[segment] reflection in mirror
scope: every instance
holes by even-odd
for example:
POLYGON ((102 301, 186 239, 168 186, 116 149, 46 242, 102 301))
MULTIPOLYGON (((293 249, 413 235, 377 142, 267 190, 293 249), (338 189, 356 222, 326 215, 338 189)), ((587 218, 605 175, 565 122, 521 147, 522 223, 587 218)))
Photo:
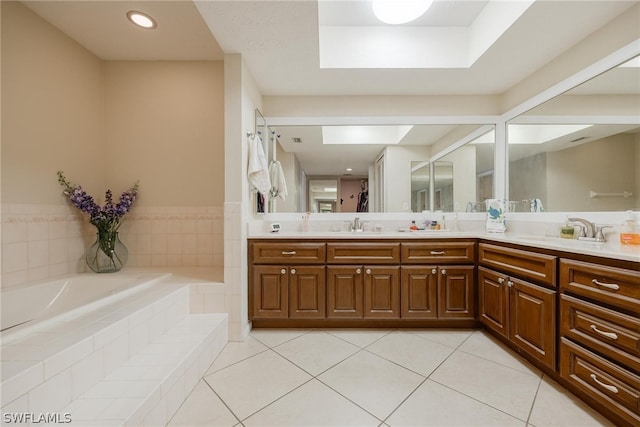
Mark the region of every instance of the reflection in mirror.
MULTIPOLYGON (((254 114, 254 129, 253 136, 259 138, 262 144, 265 155, 267 159, 270 159, 269 152, 269 144, 265 142, 269 134, 266 121, 261 112, 256 107, 254 114)), ((267 197, 259 192, 255 192, 254 195, 256 211, 258 213, 265 213, 267 210, 268 197, 267 197)))
MULTIPOLYGON (((277 135, 276 154, 286 172, 289 196, 304 202, 287 204, 277 200, 274 212, 321 212, 311 193, 310 178, 332 179, 337 182, 336 206, 330 212, 404 212, 429 210, 433 199, 433 191, 421 192, 420 207, 412 176, 412 162, 427 162, 435 150, 441 152, 447 147, 472 140, 468 137, 487 125, 432 124, 425 125, 327 126, 271 126, 277 135), (305 196, 298 193, 303 189, 309 192, 305 196)), ((488 169, 493 170, 493 141, 478 151, 491 153, 488 169)), ((476 178, 472 180, 455 182, 461 188, 469 185, 473 186, 472 194, 476 195, 476 178)), ((442 209, 454 209, 454 199, 442 204, 442 209)), ((467 200, 458 204, 460 210, 464 210, 467 200)), ((477 159, 473 158, 473 171, 486 169, 474 167, 477 159)))
POLYGON ((433 163, 434 167, 434 197, 433 201, 434 211, 439 211, 450 212, 454 211, 454 184, 453 161, 438 161, 433 163))
POLYGON ((531 200, 539 199, 546 211, 616 211, 640 208, 640 58, 636 57, 529 111, 508 124, 509 176, 509 198, 519 211, 531 211, 531 200))
POLYGON ((308 206, 308 212, 317 213, 327 213, 336 212, 337 205, 338 183, 338 179, 316 179, 310 178, 308 181, 308 193, 309 197, 308 206))
POLYGON ((424 161, 411 161, 411 208, 412 212, 421 212, 430 210, 429 195, 430 173, 430 166, 428 162, 424 161))
POLYGON ((434 209, 449 212, 458 212, 462 211, 471 212, 484 211, 484 200, 488 199, 493 197, 494 177, 494 157, 495 133, 493 129, 477 137, 436 161, 434 190, 438 190, 440 195, 440 208, 437 204, 438 200, 434 191, 434 209))
POLYGON ((634 125, 535 124, 510 124, 508 128, 509 148, 509 199, 517 211, 534 211, 532 201, 540 202, 546 211, 618 211, 638 208, 638 180, 636 176, 640 154, 640 126, 634 125))

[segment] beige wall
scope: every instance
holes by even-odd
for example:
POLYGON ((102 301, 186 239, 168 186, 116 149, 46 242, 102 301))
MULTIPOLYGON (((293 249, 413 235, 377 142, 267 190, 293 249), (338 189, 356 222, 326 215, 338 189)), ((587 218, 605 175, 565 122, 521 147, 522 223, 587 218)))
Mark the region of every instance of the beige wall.
POLYGON ((631 209, 639 209, 634 198, 613 197, 609 198, 590 198, 588 194, 592 191, 607 193, 618 193, 629 190, 635 196, 639 188, 634 188, 636 179, 634 171, 638 156, 636 138, 635 134, 627 134, 623 133, 560 151, 547 153, 547 191, 548 205, 547 209, 551 211, 617 211, 631 209))
POLYGON ((222 205, 224 198, 224 96, 223 62, 218 61, 184 62, 164 61, 108 61, 105 66, 106 118, 106 157, 109 163, 107 178, 110 186, 124 189, 136 180, 140 180, 141 189, 139 202, 140 206, 199 206, 222 205))
POLYGON ((106 176, 104 110, 105 103, 103 62, 48 23, 17 2, 2 2, 2 203, 64 204, 56 176, 56 170, 64 170, 70 179, 82 184, 90 193, 103 192, 106 176))
POLYGON ((224 199, 224 75, 223 62, 104 62, 18 2, 1 2, 2 12, 2 165, 2 287, 86 270, 82 252, 95 238, 95 228, 86 225, 87 216, 68 204, 57 181, 56 170, 63 170, 71 181, 81 185, 101 203, 106 189, 111 187, 116 197, 136 180, 140 179, 140 197, 121 229, 121 237, 129 249, 129 266, 223 266, 222 206, 224 199))
POLYGON ((264 116, 367 116, 409 116, 432 115, 483 115, 500 114, 500 98, 496 96, 264 96, 264 116))
POLYGON ((2 2, 2 88, 2 189, 3 203, 64 203, 55 173, 62 169, 72 182, 80 184, 101 202, 107 186, 117 195, 139 178, 141 184, 139 206, 200 206, 221 205, 224 200, 224 89, 222 61, 184 62, 104 62, 17 2, 2 2))
POLYGON ((505 112, 563 80, 591 65, 602 58, 640 38, 640 27, 637 22, 640 15, 640 4, 636 4, 600 29, 591 34, 576 45, 510 89, 501 96, 501 110, 505 112))

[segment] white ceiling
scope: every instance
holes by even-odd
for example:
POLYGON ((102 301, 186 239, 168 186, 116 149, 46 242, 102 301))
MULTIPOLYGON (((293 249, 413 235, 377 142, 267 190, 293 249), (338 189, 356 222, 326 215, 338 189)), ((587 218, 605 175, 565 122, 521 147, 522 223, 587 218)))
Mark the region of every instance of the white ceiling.
MULTIPOLYGON (((107 60, 186 60, 223 59, 223 53, 241 53, 263 95, 365 95, 496 94, 504 92, 637 2, 626 0, 588 0, 580 1, 538 0, 468 69, 319 69, 318 3, 311 0, 290 0, 286 1, 204 0, 194 2, 190 0, 168 1, 24 1, 30 8, 101 58, 107 60), (149 13, 158 20, 158 28, 153 31, 136 29, 124 19, 126 11, 133 9, 149 13)), ((475 17, 486 0, 437 0, 431 10, 412 25, 465 25, 475 17)), ((373 22, 372 14, 357 14, 356 10, 366 11, 369 3, 364 0, 347 0, 350 12, 328 18, 339 24, 369 24, 373 22)))

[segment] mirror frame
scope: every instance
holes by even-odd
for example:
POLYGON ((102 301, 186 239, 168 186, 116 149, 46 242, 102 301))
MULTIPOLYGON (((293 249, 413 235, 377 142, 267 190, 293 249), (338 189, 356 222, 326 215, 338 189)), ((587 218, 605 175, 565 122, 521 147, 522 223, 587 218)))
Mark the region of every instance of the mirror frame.
MULTIPOLYGON (((508 199, 508 162, 507 123, 516 120, 524 113, 633 58, 640 55, 640 39, 637 39, 526 100, 500 115, 425 116, 267 116, 265 119, 269 126, 275 127, 279 126, 332 125, 418 125, 441 124, 458 124, 485 125, 495 128, 494 165, 494 198, 508 199)), ((429 161, 433 163, 474 138, 470 138, 466 141, 461 140, 432 155, 429 161)))

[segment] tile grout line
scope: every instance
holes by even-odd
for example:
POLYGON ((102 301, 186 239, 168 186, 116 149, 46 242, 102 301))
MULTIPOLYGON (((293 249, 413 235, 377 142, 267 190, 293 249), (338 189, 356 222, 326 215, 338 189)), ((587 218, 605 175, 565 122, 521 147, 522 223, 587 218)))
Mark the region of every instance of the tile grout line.
POLYGON ((391 411, 383 421, 385 424, 389 418, 414 394, 417 390, 429 380, 430 376, 446 362, 458 349, 466 340, 470 338, 472 334, 468 334, 470 335, 457 346, 459 347, 454 348, 450 354, 445 358, 429 373, 419 385, 400 402, 396 408, 391 411))
POLYGON ((202 379, 205 383, 207 386, 223 404, 229 411, 238 422, 240 425, 244 426, 243 422, 240 419, 224 400, 221 397, 213 388, 209 382, 203 377, 202 379))
POLYGON ((529 425, 529 422, 535 406, 536 400, 540 391, 541 385, 542 387, 542 382, 544 377, 544 373, 543 372, 540 376, 537 389, 533 399, 531 405, 527 418, 525 421, 527 426, 529 425))

